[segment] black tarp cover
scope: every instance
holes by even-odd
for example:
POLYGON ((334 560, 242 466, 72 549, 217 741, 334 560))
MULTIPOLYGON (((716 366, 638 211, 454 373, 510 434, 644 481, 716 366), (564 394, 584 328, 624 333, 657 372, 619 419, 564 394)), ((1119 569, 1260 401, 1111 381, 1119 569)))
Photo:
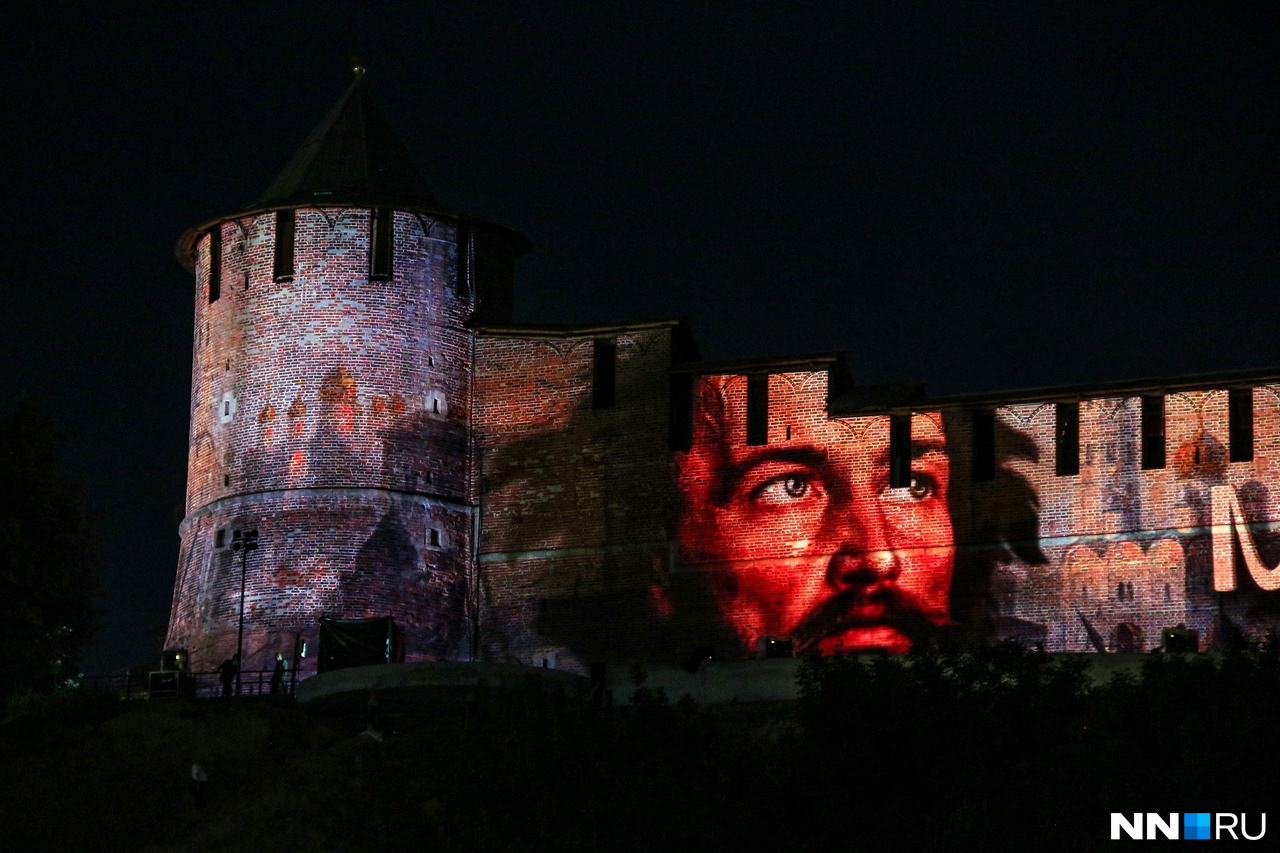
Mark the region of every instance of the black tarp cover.
POLYGON ((344 618, 321 616, 320 621, 320 632, 317 671, 322 672, 354 666, 398 662, 404 662, 403 630, 397 628, 392 617, 344 618))

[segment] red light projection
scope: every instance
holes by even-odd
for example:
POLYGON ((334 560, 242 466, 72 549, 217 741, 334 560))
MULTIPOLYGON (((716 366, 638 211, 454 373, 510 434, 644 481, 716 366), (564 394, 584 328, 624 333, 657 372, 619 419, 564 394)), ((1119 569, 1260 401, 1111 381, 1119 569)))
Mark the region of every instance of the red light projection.
POLYGON ((307 410, 302 398, 301 391, 295 397, 288 410, 287 414, 292 423, 292 431, 295 437, 300 437, 305 433, 306 425, 304 420, 307 410))
MULTIPOLYGON (((409 210, 365 204, 385 189, 271 195, 296 178, 292 166, 268 193, 268 207, 205 224, 182 237, 180 255, 193 271, 195 316, 186 515, 167 646, 188 648, 193 668, 214 668, 244 642, 245 667, 268 666, 300 636, 314 643, 320 614, 350 618, 393 616, 406 633, 406 658, 549 662, 585 673, 592 662, 677 662, 711 646, 722 657, 908 649, 921 644, 1015 640, 1055 651, 1143 651, 1159 645, 1165 629, 1184 623, 1211 649, 1259 638, 1280 626, 1280 375, 1257 373, 1023 395, 930 399, 921 387, 857 386, 842 358, 829 354, 716 365, 702 361, 688 324, 676 320, 570 327, 511 323, 515 261, 529 245, 509 230, 444 211, 422 186, 405 196, 409 210), (237 566, 227 532, 259 530, 260 550, 237 566)), ((345 142, 330 151, 328 119, 303 158, 330 157, 336 175, 352 168, 345 142)))
POLYGON ((258 421, 262 426, 262 444, 269 445, 273 436, 273 422, 277 411, 268 399, 258 416, 258 421))
POLYGON ((217 666, 237 638, 240 571, 217 533, 252 525, 264 538, 246 579, 249 658, 269 660, 298 633, 311 637, 319 615, 392 616, 406 629, 408 659, 457 658, 554 664, 585 672, 593 661, 680 661, 709 646, 722 658, 756 657, 783 648, 826 654, 1013 639, 1054 651, 1146 651, 1161 644, 1164 630, 1185 623, 1209 649, 1257 639, 1280 627, 1280 378, 1260 375, 1219 387, 1142 388, 1100 396, 934 400, 854 387, 834 356, 718 368, 695 361, 691 333, 679 320, 579 329, 482 325, 475 289, 459 289, 458 241, 417 216, 397 213, 395 278, 370 282, 364 254, 346 247, 351 235, 367 235, 368 210, 297 211, 298 270, 291 283, 271 279, 274 214, 247 218, 245 253, 225 259, 224 272, 249 275, 255 285, 208 303, 198 278, 188 510, 168 644, 188 647, 195 665, 217 666))
POLYGON ((906 486, 890 487, 890 442, 887 422, 874 423, 855 439, 844 425, 809 409, 814 397, 774 394, 785 401, 770 414, 791 436, 771 445, 747 446, 741 436, 746 386, 741 377, 705 379, 699 390, 692 448, 678 463, 677 484, 684 503, 678 532, 684 555, 704 572, 718 607, 745 649, 759 649, 764 636, 791 636, 801 652, 836 652, 882 648, 898 652, 950 622, 949 599, 955 546, 947 501, 951 467, 939 415, 917 414, 911 421, 910 474, 906 486))
POLYGON ((1184 625, 1198 633, 1202 650, 1260 639, 1280 626, 1280 533, 1280 400, 1272 377, 1255 381, 1252 432, 1230 430, 1227 387, 1022 402, 1015 398, 909 407, 838 398, 828 367, 753 367, 768 380, 751 413, 748 372, 672 372, 663 358, 672 349, 667 329, 618 329, 615 409, 591 408, 591 338, 482 335, 477 352, 477 419, 484 493, 478 576, 487 593, 480 626, 484 654, 535 661, 553 654, 563 667, 616 659, 680 660, 696 648, 712 647, 723 658, 760 656, 771 639, 790 639, 797 654, 908 650, 912 645, 1015 640, 1054 651, 1146 652, 1161 645, 1164 630, 1184 625), (676 378, 692 382, 687 450, 668 450, 677 429, 676 378), (1079 472, 1059 472, 1057 444, 1069 439, 1079 472), (1078 432, 1058 434, 1062 402, 1078 412, 1078 432), (1251 460, 1232 462, 1231 441, 1251 434, 1251 460), (1144 396, 1164 399, 1144 410, 1162 422, 1143 424, 1144 396), (1142 450, 1161 440, 1165 454, 1142 450))
POLYGON ((358 403, 358 390, 355 380, 345 366, 339 365, 331 370, 325 377, 320 387, 319 399, 331 407, 332 416, 339 431, 345 433, 351 432, 356 418, 361 414, 361 408, 358 403))

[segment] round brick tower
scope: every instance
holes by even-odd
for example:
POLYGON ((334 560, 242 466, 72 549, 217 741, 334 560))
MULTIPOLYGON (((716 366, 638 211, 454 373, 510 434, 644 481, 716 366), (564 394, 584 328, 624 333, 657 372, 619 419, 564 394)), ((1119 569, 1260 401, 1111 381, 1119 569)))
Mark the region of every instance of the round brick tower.
POLYGON ((467 659, 470 653, 475 485, 470 406, 475 324, 510 320, 514 259, 528 249, 525 239, 506 229, 441 209, 420 174, 370 101, 358 69, 355 81, 262 197, 245 211, 213 220, 187 232, 178 244, 178 258, 196 277, 188 487, 168 645, 189 648, 193 669, 210 669, 235 652, 242 605, 244 670, 268 668, 277 650, 291 656, 295 633, 316 646, 319 616, 392 616, 405 632, 406 659, 467 659), (237 550, 237 532, 258 531, 257 550, 237 550))

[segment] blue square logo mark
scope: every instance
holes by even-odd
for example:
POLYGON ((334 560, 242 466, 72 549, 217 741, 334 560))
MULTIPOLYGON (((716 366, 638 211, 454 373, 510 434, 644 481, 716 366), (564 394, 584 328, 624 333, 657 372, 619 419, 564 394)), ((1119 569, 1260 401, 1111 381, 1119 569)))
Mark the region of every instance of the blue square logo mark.
POLYGON ((1184 830, 1183 837, 1187 840, 1210 840, 1210 813, 1184 813, 1183 826, 1184 830))

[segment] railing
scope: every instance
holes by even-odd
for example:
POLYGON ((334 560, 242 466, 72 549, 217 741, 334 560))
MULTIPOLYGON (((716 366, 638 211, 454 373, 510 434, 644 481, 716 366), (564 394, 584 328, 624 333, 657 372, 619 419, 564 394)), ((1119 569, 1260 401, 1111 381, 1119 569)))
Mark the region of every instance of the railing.
MULTIPOLYGON (((126 700, 180 696, 201 699, 223 698, 223 689, 219 671, 202 672, 143 672, 133 671, 77 679, 77 684, 85 688, 112 694, 126 700)), ((239 697, 269 697, 274 669, 259 670, 242 670, 239 675, 239 697)), ((280 685, 278 697, 292 699, 296 685, 298 670, 289 670, 280 685)), ((230 697, 237 697, 237 686, 234 679, 230 687, 230 697)))
POLYGON ((148 673, 131 671, 98 676, 88 676, 74 679, 74 687, 113 695, 126 700, 148 698, 148 673))

